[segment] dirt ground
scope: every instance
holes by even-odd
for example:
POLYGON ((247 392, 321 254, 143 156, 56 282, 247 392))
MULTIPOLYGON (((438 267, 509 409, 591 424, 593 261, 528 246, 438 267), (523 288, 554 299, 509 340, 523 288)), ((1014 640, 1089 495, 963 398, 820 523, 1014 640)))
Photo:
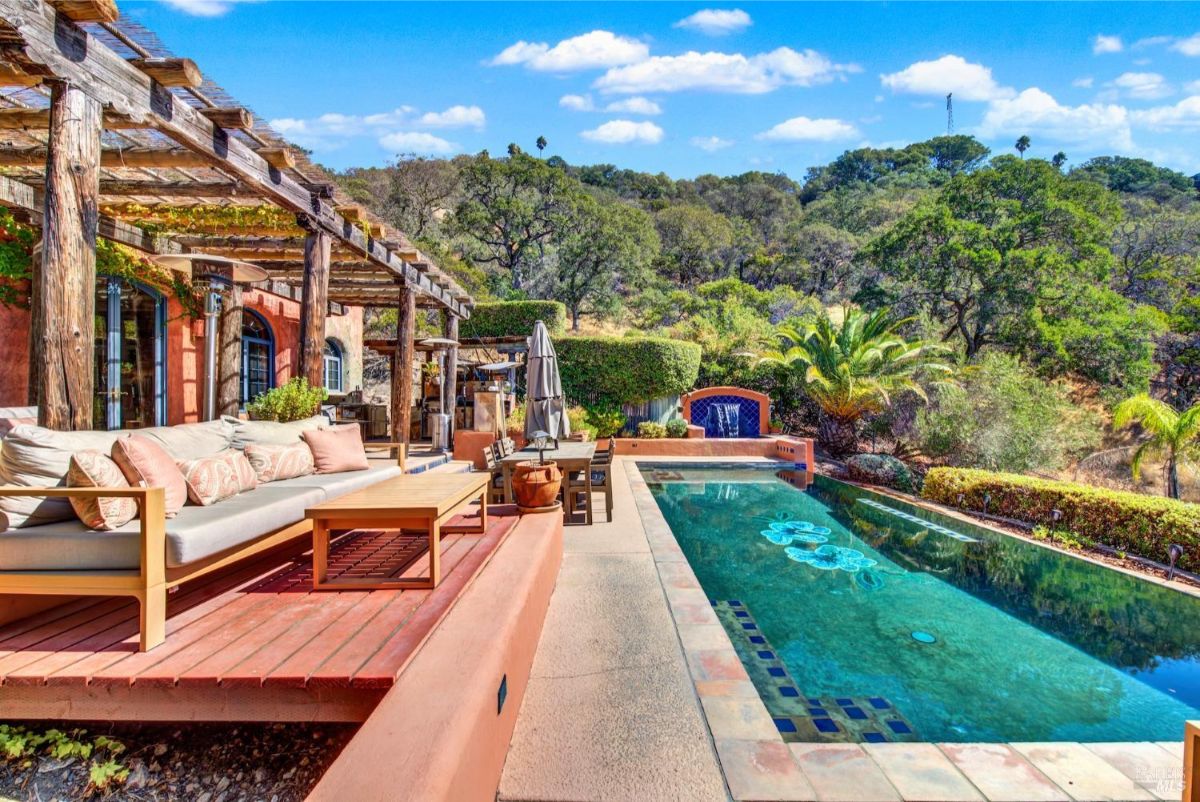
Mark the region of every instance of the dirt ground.
POLYGON ((353 725, 307 724, 178 724, 161 725, 105 724, 86 726, 73 723, 3 721, 39 734, 55 727, 65 733, 84 728, 87 734, 71 734, 76 743, 93 744, 98 736, 108 736, 126 748, 114 756, 106 746, 95 750, 90 757, 54 757, 46 747, 31 756, 4 760, 0 755, 0 799, 49 801, 54 800, 186 800, 190 802, 286 802, 303 799, 356 731, 353 725), (100 791, 90 781, 91 766, 112 759, 128 770, 128 775, 100 791))

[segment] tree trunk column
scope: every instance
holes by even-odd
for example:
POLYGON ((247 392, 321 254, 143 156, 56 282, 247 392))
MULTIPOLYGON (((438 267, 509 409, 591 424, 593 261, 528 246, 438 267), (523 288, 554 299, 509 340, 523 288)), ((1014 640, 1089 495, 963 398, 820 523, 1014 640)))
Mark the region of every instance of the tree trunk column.
MULTIPOLYGON (((452 447, 456 425, 457 372, 458 358, 458 346, 448 347, 445 360, 444 392, 446 397, 447 409, 441 411, 450 415, 449 430, 449 441, 448 446, 452 447)), ((457 342, 459 338, 459 318, 450 311, 446 311, 444 322, 444 336, 457 342)))
POLYGON ((242 361, 243 300, 241 287, 235 284, 222 293, 218 332, 218 377, 216 411, 218 416, 227 415, 238 416, 241 399, 242 377, 241 373, 242 361))
POLYGON ((410 443, 411 415, 413 392, 412 366, 414 351, 415 323, 416 311, 414 290, 406 284, 399 287, 396 348, 393 353, 391 388, 392 443, 410 443))
POLYGON ((310 386, 323 386, 323 374, 326 320, 328 309, 328 288, 330 275, 331 239, 327 233, 317 230, 314 225, 310 227, 304 246, 304 270, 300 316, 300 340, 299 375, 306 377, 310 386))
POLYGON ((39 328, 33 332, 34 349, 31 359, 39 424, 56 430, 87 430, 93 427, 96 248, 102 120, 102 105, 76 87, 61 81, 52 83, 45 190, 42 257, 35 283, 33 319, 39 328))

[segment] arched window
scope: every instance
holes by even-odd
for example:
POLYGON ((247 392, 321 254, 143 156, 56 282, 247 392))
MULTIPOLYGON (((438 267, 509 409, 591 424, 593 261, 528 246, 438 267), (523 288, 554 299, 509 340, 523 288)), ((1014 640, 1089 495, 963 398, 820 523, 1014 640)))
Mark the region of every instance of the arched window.
POLYGON ((242 383, 241 401, 243 405, 274 387, 274 340, 272 332, 265 319, 260 314, 246 308, 243 312, 241 377, 242 383))
POLYGON ((326 339, 323 354, 323 385, 331 393, 343 393, 343 366, 342 349, 334 339, 326 339))

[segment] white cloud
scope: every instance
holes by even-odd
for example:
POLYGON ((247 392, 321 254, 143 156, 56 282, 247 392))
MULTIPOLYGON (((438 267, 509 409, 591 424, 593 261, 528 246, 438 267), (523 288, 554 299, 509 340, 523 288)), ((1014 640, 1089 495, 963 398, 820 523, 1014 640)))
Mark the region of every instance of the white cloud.
POLYGON ((1186 56, 1193 57, 1200 56, 1200 33, 1197 33, 1192 36, 1175 41, 1170 47, 1171 50, 1178 52, 1186 56))
POLYGON ((459 149, 458 145, 431 134, 423 132, 395 132, 379 137, 379 145, 398 153, 439 154, 445 154, 454 152, 459 149))
POLYGON ((488 63, 493 66, 522 64, 533 70, 549 72, 562 72, 613 67, 643 61, 649 54, 649 47, 643 42, 602 30, 595 30, 588 33, 562 40, 552 47, 546 43, 534 43, 519 41, 503 50, 488 63))
POLYGON ((350 115, 338 113, 326 113, 314 118, 283 118, 271 120, 269 124, 278 132, 297 144, 316 150, 331 150, 344 146, 348 140, 365 137, 375 138, 385 149, 395 150, 406 141, 418 146, 403 148, 407 151, 431 153, 444 153, 459 147, 443 139, 413 130, 424 128, 482 128, 487 120, 484 111, 478 106, 454 105, 440 112, 419 113, 414 107, 405 105, 389 111, 366 115, 350 115))
POLYGON ((635 96, 626 99, 609 103, 604 110, 611 112, 621 112, 646 115, 657 115, 662 113, 662 108, 655 102, 640 96, 635 96))
POLYGON ((1122 40, 1119 36, 1099 34, 1093 39, 1092 52, 1096 54, 1119 53, 1124 49, 1122 40))
POLYGON ((756 139, 776 141, 831 141, 847 139, 859 136, 859 131, 851 124, 841 120, 828 118, 813 119, 803 116, 798 116, 776 125, 770 129, 757 135, 756 139))
POLYGON ((483 128, 486 121, 485 113, 479 106, 454 105, 441 112, 428 112, 422 115, 417 121, 419 125, 432 128, 457 128, 466 127, 483 128))
POLYGON ((1196 80, 1185 84, 1183 88, 1185 93, 1192 94, 1200 94, 1200 80, 1196 80))
POLYGON ((746 94, 768 93, 784 85, 809 86, 827 83, 847 73, 861 71, 856 65, 835 64, 822 54, 812 50, 797 52, 785 46, 770 52, 748 56, 738 53, 700 52, 692 51, 674 56, 656 56, 637 63, 611 69, 593 83, 594 87, 604 92, 632 94, 700 90, 746 94))
POLYGON ((1000 98, 990 102, 978 131, 983 138, 1014 137, 1026 134, 1033 136, 1041 135, 1058 142, 1093 143, 1098 146, 1130 150, 1133 146, 1130 131, 1129 112, 1121 105, 1096 103, 1065 107, 1042 89, 1034 87, 1025 90, 1012 98, 1000 98))
POLYGON ((594 129, 581 132, 581 136, 585 139, 596 142, 614 144, 640 143, 647 144, 653 144, 659 142, 663 138, 664 132, 662 128, 652 122, 644 121, 639 122, 628 120, 612 120, 601 125, 594 129))
POLYGON ((1146 48, 1167 45, 1173 42, 1174 38, 1170 36, 1154 36, 1152 37, 1147 37, 1137 40, 1131 47, 1131 49, 1138 50, 1146 48))
POLYGON ((969 62, 960 56, 950 54, 931 61, 920 61, 912 64, 899 72, 881 75, 881 83, 897 93, 924 95, 943 95, 952 92, 957 100, 982 101, 1011 96, 1015 93, 1011 88, 999 86, 992 77, 991 69, 983 65, 969 62))
POLYGON ((1162 75, 1150 72, 1126 72, 1114 79, 1110 84, 1122 94, 1129 97, 1139 99, 1158 99, 1173 94, 1174 90, 1166 81, 1162 75))
POLYGON ((163 0, 165 4, 179 11, 193 16, 206 17, 216 17, 221 16, 229 12, 238 0, 163 0))
POLYGON ((566 108, 575 111, 591 111, 595 110, 595 105, 590 95, 583 95, 569 94, 561 97, 559 101, 559 107, 566 108))
MULTIPOLYGON (((1175 129, 1200 129, 1200 93, 1184 99, 1173 105, 1133 111, 1131 116, 1135 124, 1156 131, 1165 131, 1175 129)), ((1195 89, 1200 90, 1199 86, 1195 89)))
POLYGON ((753 24, 748 13, 740 9, 703 9, 675 23, 673 27, 694 30, 712 36, 723 35, 740 31, 753 24))
POLYGON ((690 142, 693 146, 710 153, 732 146, 735 142, 733 140, 725 139, 715 135, 704 137, 697 136, 691 138, 690 142))
POLYGON ((1088 76, 1075 79, 1072 83, 1073 87, 1088 89, 1092 88, 1094 81, 1093 77, 1088 76))

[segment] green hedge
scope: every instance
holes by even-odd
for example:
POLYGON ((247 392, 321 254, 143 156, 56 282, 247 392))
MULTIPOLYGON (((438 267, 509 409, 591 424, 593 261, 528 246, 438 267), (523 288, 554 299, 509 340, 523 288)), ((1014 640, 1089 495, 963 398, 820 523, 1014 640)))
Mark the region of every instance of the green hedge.
POLYGON ((464 337, 484 337, 529 336, 537 319, 543 321, 551 335, 560 334, 566 329, 566 307, 559 301, 537 300, 529 301, 478 303, 471 309, 471 317, 460 324, 460 335, 464 337))
POLYGON ((982 511, 984 494, 991 496, 987 509, 989 513, 1055 529, 1066 530, 1078 537, 1164 563, 1169 561, 1168 548, 1173 542, 1182 545, 1185 551, 1178 565, 1189 570, 1200 570, 1200 505, 1181 502, 1167 498, 1105 489, 1087 485, 972 469, 933 468, 926 475, 921 493, 926 499, 950 506, 982 511), (1062 520, 1055 522, 1051 514, 1054 509, 1061 510, 1062 520))
POLYGON ((564 393, 569 400, 589 407, 601 404, 632 404, 681 394, 693 388, 698 377, 701 357, 701 347, 696 343, 660 338, 593 336, 570 336, 556 338, 554 343, 559 363, 564 393))

